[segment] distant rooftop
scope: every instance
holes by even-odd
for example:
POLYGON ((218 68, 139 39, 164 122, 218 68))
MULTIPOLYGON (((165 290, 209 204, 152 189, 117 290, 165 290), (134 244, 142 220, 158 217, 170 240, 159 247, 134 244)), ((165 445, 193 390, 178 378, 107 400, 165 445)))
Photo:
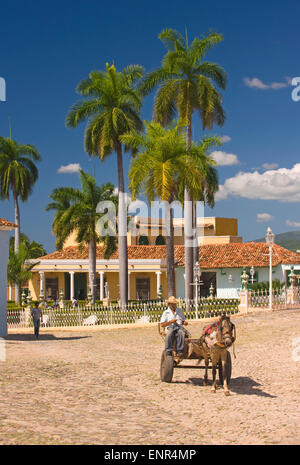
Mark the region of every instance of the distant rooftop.
MULTIPOLYGON (((217 244, 199 246, 199 264, 203 269, 220 268, 225 268, 258 267, 269 267, 269 246, 265 243, 249 242, 245 243, 217 244)), ((160 259, 166 259, 166 246, 136 245, 138 246, 128 246, 128 256, 129 260, 134 260, 139 259, 143 260, 160 259)), ((51 260, 88 260, 88 246, 81 249, 77 246, 70 246, 60 250, 39 258, 38 261, 51 260)), ((300 254, 288 250, 274 243, 273 250, 273 267, 282 264, 291 265, 300 264, 300 254)), ((175 260, 178 266, 184 266, 184 246, 180 245, 176 246, 174 247, 175 255, 175 260)), ((96 259, 104 259, 102 246, 97 246, 96 259)), ((118 250, 112 254, 111 259, 118 259, 118 250)))
POLYGON ((17 227, 17 225, 5 219, 1 218, 0 219, 0 229, 5 230, 11 230, 17 227))

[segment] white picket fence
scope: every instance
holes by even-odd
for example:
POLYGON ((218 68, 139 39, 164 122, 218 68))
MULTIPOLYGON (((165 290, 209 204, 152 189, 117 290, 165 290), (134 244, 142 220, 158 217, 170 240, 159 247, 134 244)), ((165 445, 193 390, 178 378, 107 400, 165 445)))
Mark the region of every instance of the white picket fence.
MULTIPOLYGON (((272 309, 281 309, 296 308, 300 308, 300 290, 298 287, 294 289, 293 293, 291 295, 291 290, 285 287, 280 289, 273 289, 272 296, 272 309)), ((262 289, 260 290, 250 290, 250 299, 249 306, 255 308, 268 308, 270 299, 269 298, 269 289, 262 289)))
MULTIPOLYGON (((65 327, 111 325, 155 322, 159 322, 163 312, 167 307, 165 303, 157 301, 158 302, 143 302, 133 303, 128 305, 122 309, 117 305, 112 305, 105 307, 97 305, 72 307, 61 309, 47 307, 42 311, 41 327, 65 327)), ((238 312, 239 299, 220 299, 202 298, 197 303, 197 309, 195 301, 180 301, 178 305, 183 309, 187 320, 199 318, 215 317, 225 312, 233 314, 238 312)), ((31 313, 29 309, 8 309, 7 313, 8 329, 33 327, 33 323, 31 313)))

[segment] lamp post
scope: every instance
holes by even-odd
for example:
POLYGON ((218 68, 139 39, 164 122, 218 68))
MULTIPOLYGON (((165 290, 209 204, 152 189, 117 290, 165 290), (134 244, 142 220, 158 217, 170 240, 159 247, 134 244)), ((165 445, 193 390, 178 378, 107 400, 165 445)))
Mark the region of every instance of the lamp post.
POLYGON ((200 266, 198 260, 195 264, 194 268, 194 272, 195 282, 192 284, 195 285, 196 292, 195 296, 196 312, 196 319, 198 319, 198 298, 199 294, 198 293, 198 285, 200 289, 201 283, 201 274, 202 274, 200 266))
POLYGON ((272 296, 273 292, 272 285, 272 250, 274 242, 274 238, 275 236, 272 231, 270 227, 268 227, 266 236, 265 238, 267 243, 269 247, 269 310, 272 310, 272 296))
POLYGON ((254 282, 255 270, 253 266, 252 266, 250 270, 251 280, 252 285, 254 282))

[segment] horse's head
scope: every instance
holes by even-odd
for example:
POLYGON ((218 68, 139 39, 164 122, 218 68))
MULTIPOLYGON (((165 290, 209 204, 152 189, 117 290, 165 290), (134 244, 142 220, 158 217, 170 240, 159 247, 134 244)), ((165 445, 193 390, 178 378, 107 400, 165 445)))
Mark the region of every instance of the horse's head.
POLYGON ((231 322, 230 317, 224 314, 220 318, 219 328, 218 333, 218 339, 224 344, 225 344, 226 348, 230 347, 234 342, 236 338, 236 332, 235 325, 231 322))

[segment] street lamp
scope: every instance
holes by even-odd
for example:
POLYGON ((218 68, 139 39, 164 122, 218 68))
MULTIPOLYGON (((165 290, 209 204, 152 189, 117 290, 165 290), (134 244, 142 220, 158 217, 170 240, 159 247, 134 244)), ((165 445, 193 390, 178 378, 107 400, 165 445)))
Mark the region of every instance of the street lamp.
POLYGON ((272 231, 270 227, 268 227, 266 236, 265 238, 267 243, 269 247, 269 310, 272 310, 272 296, 273 292, 272 285, 272 250, 274 242, 274 238, 275 236, 272 231))
POLYGON ((251 280, 252 285, 254 282, 255 270, 253 266, 252 266, 250 270, 251 280))
POLYGON ((202 274, 200 266, 198 260, 195 264, 194 269, 194 275, 195 281, 193 284, 195 285, 196 293, 195 297, 196 311, 196 317, 198 320, 198 285, 200 289, 201 283, 201 274, 202 274))

